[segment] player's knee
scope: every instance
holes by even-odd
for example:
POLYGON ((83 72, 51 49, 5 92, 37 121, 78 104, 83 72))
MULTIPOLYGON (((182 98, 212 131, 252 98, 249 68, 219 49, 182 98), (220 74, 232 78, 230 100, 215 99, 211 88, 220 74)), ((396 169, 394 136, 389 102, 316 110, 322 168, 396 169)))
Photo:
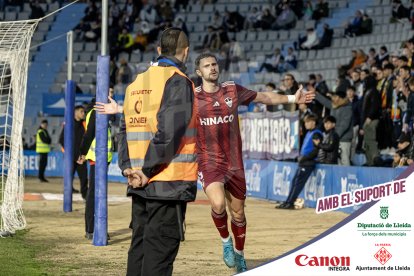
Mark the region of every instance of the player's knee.
POLYGON ((243 209, 238 209, 240 210, 233 210, 232 215, 232 219, 236 221, 237 222, 241 222, 245 221, 245 214, 243 209))
POLYGON ((212 201, 214 202, 211 202, 211 207, 216 214, 222 214, 225 210, 225 203, 223 202, 219 202, 221 201, 216 202, 212 201))

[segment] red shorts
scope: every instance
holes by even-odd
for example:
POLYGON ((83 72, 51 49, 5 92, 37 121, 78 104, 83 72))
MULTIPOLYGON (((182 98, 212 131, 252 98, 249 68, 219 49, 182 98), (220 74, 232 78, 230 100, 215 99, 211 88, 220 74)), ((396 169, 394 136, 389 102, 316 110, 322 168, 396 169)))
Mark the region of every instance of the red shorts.
POLYGON ((214 182, 220 182, 224 184, 225 190, 229 191, 231 195, 238 199, 243 200, 246 198, 246 185, 244 169, 232 170, 228 170, 226 171, 215 168, 214 169, 210 168, 203 168, 199 167, 198 177, 203 187, 204 192, 209 185, 214 182))

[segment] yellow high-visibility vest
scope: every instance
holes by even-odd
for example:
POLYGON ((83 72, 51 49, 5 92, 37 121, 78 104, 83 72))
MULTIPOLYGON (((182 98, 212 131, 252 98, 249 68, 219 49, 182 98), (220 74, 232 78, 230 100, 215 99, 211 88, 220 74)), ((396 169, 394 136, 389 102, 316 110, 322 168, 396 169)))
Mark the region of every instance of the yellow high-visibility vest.
MULTIPOLYGON (((127 87, 124 102, 124 114, 126 126, 128 149, 129 156, 131 163, 132 169, 141 169, 144 163, 145 156, 150 142, 157 131, 158 120, 157 119, 157 114, 160 108, 165 86, 167 82, 174 74, 178 74, 188 79, 186 75, 173 66, 169 67, 151 66, 147 71, 138 75, 134 82, 127 87)), ((175 155, 170 163, 160 172, 156 175, 150 178, 149 182, 158 181, 197 181, 196 145, 195 140, 196 135, 195 112, 194 112, 184 136, 181 141, 178 151, 175 155)))
POLYGON ((36 137, 36 152, 39 153, 49 153, 51 149, 50 150, 50 145, 43 142, 40 137, 40 133, 42 132, 46 133, 47 132, 43 129, 38 129, 36 137))
MULTIPOLYGON (((96 148, 96 140, 95 138, 92 142, 90 147, 85 158, 88 160, 96 161, 95 146, 96 148)), ((111 149, 112 151, 112 145, 111 132, 109 128, 108 129, 108 147, 107 145, 108 151, 108 162, 111 162, 112 160, 112 154, 111 149)), ((92 108, 88 113, 86 117, 86 125, 85 132, 87 131, 87 127, 93 110, 92 108)))

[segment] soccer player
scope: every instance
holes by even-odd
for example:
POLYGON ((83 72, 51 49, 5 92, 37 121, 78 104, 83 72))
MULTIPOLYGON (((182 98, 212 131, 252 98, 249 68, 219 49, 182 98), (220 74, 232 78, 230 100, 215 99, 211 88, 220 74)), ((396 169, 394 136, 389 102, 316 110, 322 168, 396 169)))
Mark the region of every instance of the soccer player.
MULTIPOLYGON (((315 96, 313 91, 302 93, 302 87, 299 88, 295 95, 281 95, 271 92, 255 92, 238 85, 231 81, 219 83, 219 69, 216 57, 212 54, 207 53, 199 55, 195 62, 197 75, 202 78, 202 85, 194 89, 195 97, 194 103, 197 121, 197 156, 199 168, 199 179, 210 202, 212 209, 211 215, 215 225, 219 232, 223 243, 223 257, 225 264, 229 267, 236 267, 237 272, 242 272, 247 270, 243 252, 246 234, 246 221, 244 211, 244 203, 246 196, 246 186, 242 156, 242 148, 238 118, 238 105, 248 105, 251 101, 272 105, 288 103, 307 103, 312 101, 315 96), (226 200, 229 207, 231 218, 231 228, 236 243, 233 249, 233 242, 228 229, 228 218, 226 210, 226 200)), ((123 111, 111 98, 111 104, 97 103, 97 110, 102 113, 110 114, 123 111)))

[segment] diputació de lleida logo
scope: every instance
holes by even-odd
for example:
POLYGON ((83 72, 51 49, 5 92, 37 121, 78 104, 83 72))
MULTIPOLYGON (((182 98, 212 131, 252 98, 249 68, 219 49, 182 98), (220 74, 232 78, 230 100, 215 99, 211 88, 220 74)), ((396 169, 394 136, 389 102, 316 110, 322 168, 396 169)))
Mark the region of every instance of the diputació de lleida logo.
POLYGON ((389 217, 388 206, 380 206, 380 217, 383 219, 387 219, 389 217))

